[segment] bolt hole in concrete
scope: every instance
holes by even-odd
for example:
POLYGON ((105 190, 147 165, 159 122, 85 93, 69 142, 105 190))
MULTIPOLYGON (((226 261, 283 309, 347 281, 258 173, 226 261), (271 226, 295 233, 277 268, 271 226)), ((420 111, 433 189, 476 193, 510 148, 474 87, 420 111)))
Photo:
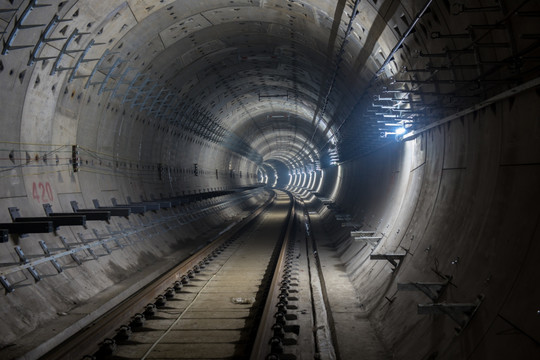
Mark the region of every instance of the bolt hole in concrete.
POLYGON ((21 85, 22 84, 26 73, 26 70, 22 70, 24 71, 20 72, 18 77, 20 81, 21 85))

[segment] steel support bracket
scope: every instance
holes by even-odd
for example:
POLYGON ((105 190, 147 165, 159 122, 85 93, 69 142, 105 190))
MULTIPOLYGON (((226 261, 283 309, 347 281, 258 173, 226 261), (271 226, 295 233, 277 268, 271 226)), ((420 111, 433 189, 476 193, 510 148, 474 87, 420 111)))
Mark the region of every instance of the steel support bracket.
POLYGON ((444 303, 422 304, 418 304, 418 314, 424 315, 437 314, 442 314, 447 315, 459 325, 455 330, 458 335, 465 329, 477 311, 484 299, 484 295, 480 294, 474 302, 470 303, 444 303))
POLYGON ((84 211, 82 210, 74 211, 74 213, 57 213, 53 212, 50 204, 46 203, 47 204, 43 204, 44 209, 47 216, 52 217, 56 217, 71 216, 76 215, 85 216, 87 221, 109 221, 112 214, 108 211, 84 211))
POLYGON ((430 298, 434 303, 438 300, 448 285, 451 279, 451 277, 448 281, 444 282, 422 283, 424 282, 397 283, 397 291, 420 291, 430 298))
POLYGON ((340 225, 343 227, 351 227, 355 229, 361 228, 363 225, 363 224, 352 222, 345 222, 340 225))
POLYGON ((136 205, 122 204, 118 204, 116 198, 111 198, 112 205, 116 208, 127 208, 131 210, 131 213, 140 214, 144 214, 147 210, 146 206, 142 205, 136 205))
POLYGON ((111 214, 111 216, 118 216, 129 217, 130 213, 132 212, 130 208, 114 207, 104 207, 100 206, 98 199, 94 199, 93 202, 95 209, 79 209, 75 212, 82 211, 109 211, 111 214))
POLYGON ((375 231, 367 231, 353 230, 355 231, 351 231, 351 236, 354 237, 362 237, 368 235, 373 235, 377 232, 375 231))
POLYGON ((146 211, 156 211, 160 209, 161 208, 160 203, 156 202, 136 202, 138 203, 133 202, 130 196, 127 196, 126 198, 130 207, 131 206, 133 205, 136 206, 144 206, 146 209, 146 211))
POLYGON ((14 220, 15 223, 30 224, 44 222, 52 222, 53 226, 55 229, 61 226, 86 226, 86 215, 70 214, 68 215, 58 216, 36 217, 19 217, 14 220))
POLYGON ((348 214, 336 214, 335 216, 336 220, 341 221, 349 221, 351 220, 351 216, 348 214))
POLYGON ((4 287, 6 294, 14 291, 14 289, 13 287, 5 276, 0 276, 0 282, 3 287, 4 287))
POLYGON ((12 219, 13 223, 6 223, 0 224, 0 229, 8 230, 8 233, 14 233, 19 234, 20 237, 25 237, 30 233, 49 233, 54 230, 53 226, 53 222, 46 218, 45 217, 45 221, 42 217, 41 220, 27 221, 23 222, 19 220, 23 218, 21 216, 18 207, 9 207, 8 210, 12 219))
POLYGON ((370 260, 386 260, 391 263, 394 267, 392 270, 394 272, 401 263, 406 254, 398 253, 388 253, 386 254, 371 254, 370 256, 370 260), (399 261, 399 265, 397 262, 395 261, 399 261))

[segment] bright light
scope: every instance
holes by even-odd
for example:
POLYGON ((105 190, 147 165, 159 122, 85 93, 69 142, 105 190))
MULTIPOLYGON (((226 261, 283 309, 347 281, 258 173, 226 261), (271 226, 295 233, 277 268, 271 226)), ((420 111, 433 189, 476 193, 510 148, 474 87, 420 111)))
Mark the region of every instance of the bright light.
POLYGON ((396 135, 401 135, 405 133, 406 131, 407 130, 403 127, 399 127, 401 128, 397 128, 395 131, 396 135))
POLYGON ((324 170, 321 169, 320 172, 320 176, 318 186, 316 192, 320 192, 322 188, 323 184, 324 176, 324 170))

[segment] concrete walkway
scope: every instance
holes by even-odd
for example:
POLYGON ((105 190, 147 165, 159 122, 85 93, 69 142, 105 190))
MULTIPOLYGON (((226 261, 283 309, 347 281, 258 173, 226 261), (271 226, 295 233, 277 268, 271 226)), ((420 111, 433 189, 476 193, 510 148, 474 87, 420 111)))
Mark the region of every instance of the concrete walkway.
POLYGON ((358 299, 356 292, 337 253, 334 249, 333 240, 320 224, 317 215, 311 215, 311 224, 318 248, 318 253, 323 273, 330 310, 333 320, 337 340, 336 349, 341 360, 373 360, 392 359, 385 350, 372 327, 365 310, 358 299))

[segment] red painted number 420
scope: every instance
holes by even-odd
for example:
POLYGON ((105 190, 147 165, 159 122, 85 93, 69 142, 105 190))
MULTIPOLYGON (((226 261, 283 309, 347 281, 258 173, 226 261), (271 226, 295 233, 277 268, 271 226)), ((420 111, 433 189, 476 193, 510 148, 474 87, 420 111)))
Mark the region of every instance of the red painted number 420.
POLYGON ((52 202, 54 200, 53 193, 51 186, 49 182, 44 183, 40 182, 38 183, 34 182, 32 188, 32 196, 36 201, 44 203, 48 202, 52 202))

